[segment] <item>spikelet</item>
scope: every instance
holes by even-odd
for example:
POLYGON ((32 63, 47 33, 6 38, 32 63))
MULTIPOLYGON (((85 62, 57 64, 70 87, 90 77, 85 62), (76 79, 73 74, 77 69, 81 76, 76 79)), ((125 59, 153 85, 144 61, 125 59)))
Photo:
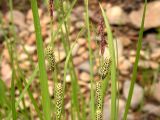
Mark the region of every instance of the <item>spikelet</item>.
POLYGON ((50 70, 54 71, 55 69, 55 57, 53 48, 50 46, 49 45, 46 49, 46 56, 49 64, 50 70))
POLYGON ((102 120, 103 116, 102 118, 102 110, 97 109, 96 112, 96 120, 102 120))
POLYGON ((96 109, 102 109, 102 101, 101 88, 101 81, 97 81, 96 84, 96 109))
POLYGON ((55 87, 55 96, 56 104, 55 102, 56 106, 56 120, 60 120, 61 116, 62 109, 62 105, 63 99, 62 101, 63 96, 63 92, 61 91, 63 91, 62 84, 61 83, 57 83, 55 87))
POLYGON ((104 79, 110 72, 111 62, 112 62, 110 58, 105 58, 103 65, 100 67, 99 74, 102 79, 104 79))

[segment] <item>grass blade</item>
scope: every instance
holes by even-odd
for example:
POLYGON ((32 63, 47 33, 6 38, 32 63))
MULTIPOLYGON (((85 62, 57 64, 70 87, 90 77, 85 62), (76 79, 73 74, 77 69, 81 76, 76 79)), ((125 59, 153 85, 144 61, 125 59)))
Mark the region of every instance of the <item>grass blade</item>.
MULTIPOLYGON (((28 82, 23 90, 15 104, 15 108, 17 108, 20 103, 20 102, 24 96, 27 91, 27 90, 33 81, 35 77, 36 76, 38 71, 38 67, 36 67, 36 68, 31 76, 28 81, 28 82)), ((10 112, 7 118, 7 120, 10 120, 11 114, 11 112, 10 112)))
POLYGON ((114 46, 112 33, 107 17, 101 5, 100 6, 102 13, 105 23, 105 24, 107 31, 108 38, 109 50, 112 62, 111 69, 111 120, 115 120, 116 116, 116 101, 117 91, 116 76, 116 66, 115 51, 114 46))
POLYGON ((135 81, 136 81, 137 73, 138 64, 140 55, 140 51, 142 46, 143 33, 144 29, 144 23, 146 10, 147 0, 145 0, 144 9, 142 19, 141 26, 139 34, 138 42, 137 46, 136 57, 135 62, 133 68, 133 73, 132 75, 130 87, 127 101, 124 114, 123 116, 123 120, 126 120, 127 118, 127 116, 130 105, 133 93, 135 81))
POLYGON ((87 38, 88 36, 87 40, 89 48, 89 55, 90 69, 90 74, 91 88, 91 119, 94 120, 95 118, 95 104, 94 93, 94 89, 93 85, 94 87, 93 83, 94 85, 93 69, 93 55, 91 45, 91 38, 90 33, 89 20, 88 5, 88 0, 85 0, 85 7, 86 13, 85 18, 87 29, 87 38))
POLYGON ((44 55, 43 44, 41 30, 39 17, 38 13, 37 0, 31 0, 31 6, 34 20, 34 24, 36 36, 37 53, 38 55, 38 62, 40 73, 40 84, 41 88, 42 100, 42 104, 45 120, 50 120, 51 118, 51 111, 50 104, 51 104, 48 87, 48 81, 45 65, 45 60, 44 55))

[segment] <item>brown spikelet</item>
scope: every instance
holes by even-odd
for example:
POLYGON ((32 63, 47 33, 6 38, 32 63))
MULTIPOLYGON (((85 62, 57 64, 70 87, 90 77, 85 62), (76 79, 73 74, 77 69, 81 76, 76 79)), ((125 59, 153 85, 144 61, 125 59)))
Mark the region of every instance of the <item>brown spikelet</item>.
POLYGON ((46 49, 46 55, 49 65, 50 68, 53 72, 55 68, 55 63, 56 65, 55 61, 55 57, 53 48, 50 46, 49 45, 46 49))
POLYGON ((96 112, 96 120, 102 120, 103 118, 102 114, 103 116, 102 111, 102 110, 97 109, 96 112))
POLYGON ((53 0, 49 0, 49 10, 51 19, 53 19, 53 9, 54 11, 53 4, 53 0))
POLYGON ((62 105, 63 99, 62 101, 63 97, 63 94, 62 89, 63 91, 62 84, 61 83, 57 83, 55 87, 55 92, 56 106, 56 120, 60 120, 62 111, 62 105))
POLYGON ((101 39, 100 42, 100 46, 101 54, 103 55, 105 50, 106 40, 105 39, 104 26, 104 22, 103 17, 101 17, 98 25, 98 35, 99 35, 101 39))
POLYGON ((100 77, 103 79, 108 75, 110 74, 111 63, 111 61, 112 63, 111 58, 105 58, 103 65, 100 67, 99 72, 100 77))

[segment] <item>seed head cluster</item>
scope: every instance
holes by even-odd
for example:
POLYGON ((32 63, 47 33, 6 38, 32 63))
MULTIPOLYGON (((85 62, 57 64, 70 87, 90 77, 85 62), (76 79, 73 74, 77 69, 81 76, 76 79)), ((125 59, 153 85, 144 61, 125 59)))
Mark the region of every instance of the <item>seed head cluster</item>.
POLYGON ((55 92, 56 106, 56 119, 59 120, 60 120, 61 116, 62 109, 63 95, 62 89, 63 91, 62 84, 61 83, 57 83, 56 85, 55 92))
POLYGON ((100 80, 96 82, 96 120, 102 120, 102 98, 101 87, 102 89, 101 84, 102 84, 100 80))
POLYGON ((53 4, 53 0, 49 0, 49 10, 51 19, 53 19, 53 9, 54 11, 53 4))
POLYGON ((50 68, 53 72, 55 69, 55 63, 56 65, 55 61, 55 57, 53 48, 50 46, 49 45, 46 49, 46 55, 49 65, 50 68))
POLYGON ((97 111, 96 109, 96 120, 102 120, 103 119, 102 115, 102 111, 98 109, 97 111))
POLYGON ((112 63, 111 58, 105 58, 103 65, 100 67, 99 72, 100 77, 103 79, 108 75, 109 75, 110 71, 111 63, 111 61, 112 63))
POLYGON ((97 81, 96 84, 96 104, 97 108, 95 109, 100 109, 101 111, 102 107, 102 101, 101 88, 101 81, 97 81))

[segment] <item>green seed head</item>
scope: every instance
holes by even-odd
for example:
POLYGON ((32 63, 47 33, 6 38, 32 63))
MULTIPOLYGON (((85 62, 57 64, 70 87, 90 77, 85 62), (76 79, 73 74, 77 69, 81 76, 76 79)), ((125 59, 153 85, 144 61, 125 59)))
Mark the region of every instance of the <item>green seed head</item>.
POLYGON ((103 79, 108 75, 109 75, 110 71, 111 63, 112 62, 110 58, 106 58, 104 61, 103 65, 100 67, 99 72, 100 77, 103 79))
POLYGON ((55 57, 53 48, 50 46, 49 45, 46 49, 46 56, 49 64, 50 70, 54 71, 55 67, 55 57))
POLYGON ((102 120, 103 116, 102 115, 102 111, 98 109, 97 111, 96 109, 96 120, 102 120))
POLYGON ((96 82, 96 109, 100 109, 101 111, 102 107, 102 101, 101 88, 101 81, 97 81, 99 82, 96 82))
POLYGON ((63 92, 62 84, 61 83, 57 83, 55 87, 55 92, 56 106, 56 116, 57 120, 60 120, 61 117, 62 107, 63 98, 63 94, 62 90, 63 92))

